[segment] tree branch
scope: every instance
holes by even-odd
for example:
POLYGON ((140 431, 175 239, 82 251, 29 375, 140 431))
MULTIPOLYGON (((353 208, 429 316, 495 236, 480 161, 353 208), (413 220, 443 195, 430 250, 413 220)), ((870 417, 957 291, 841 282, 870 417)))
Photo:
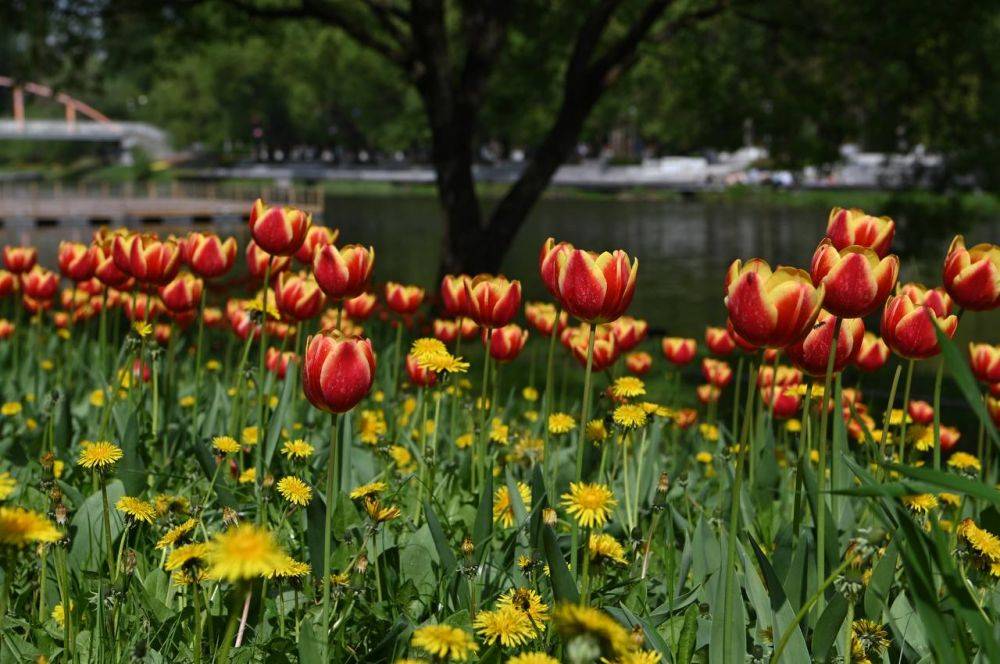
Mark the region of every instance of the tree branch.
MULTIPOLYGON (((398 30, 393 35, 379 35, 364 24, 364 19, 356 13, 345 11, 343 7, 320 0, 300 0, 293 5, 262 6, 251 0, 224 0, 225 3, 251 16, 273 19, 314 19, 337 28, 341 30, 359 44, 377 53, 396 65, 408 70, 412 62, 410 47, 405 38, 398 30)), ((384 25, 379 13, 369 3, 364 4, 374 12, 374 18, 384 25)))

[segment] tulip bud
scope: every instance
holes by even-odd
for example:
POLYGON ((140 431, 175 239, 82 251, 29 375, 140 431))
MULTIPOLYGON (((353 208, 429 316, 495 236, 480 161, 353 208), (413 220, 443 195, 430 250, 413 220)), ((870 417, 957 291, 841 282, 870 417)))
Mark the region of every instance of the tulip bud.
POLYGON ((732 370, 727 362, 710 358, 703 358, 701 367, 703 376, 707 382, 716 387, 721 389, 726 387, 731 383, 733 376, 732 370))
POLYGON ((953 301, 945 289, 941 287, 930 289, 919 283, 908 283, 899 287, 897 294, 907 296, 915 305, 924 305, 930 307, 938 317, 945 317, 951 314, 953 310, 953 301))
POLYGON ((369 392, 375 375, 376 359, 369 340, 345 335, 338 330, 322 332, 308 339, 302 368, 303 389, 307 398, 316 407, 329 412, 342 413, 351 409, 369 392))
POLYGON ((143 293, 136 293, 129 297, 125 298, 123 302, 123 307, 126 317, 131 321, 151 321, 156 319, 163 311, 163 304, 157 297, 143 293))
POLYGON ((1000 428, 1000 397, 992 396, 993 395, 987 397, 987 409, 993 422, 996 427, 1000 428))
POLYGON ((386 283, 385 290, 385 297, 387 306, 393 311, 401 315, 408 315, 414 313, 419 307, 423 300, 425 294, 423 289, 419 287, 411 285, 405 285, 390 281, 386 283))
POLYGON ((440 296, 442 308, 446 316, 454 318, 465 317, 469 315, 469 303, 466 283, 472 278, 462 273, 461 275, 444 275, 440 287, 440 296))
POLYGON ((528 338, 528 331, 515 324, 510 324, 504 327, 483 331, 483 341, 488 344, 488 350, 491 357, 500 362, 509 362, 515 359, 521 352, 528 338))
POLYGON ((885 364, 888 359, 889 353, 889 348, 881 338, 871 332, 866 332, 863 337, 861 345, 854 359, 854 364, 861 370, 867 372, 873 372, 878 370, 885 364))
POLYGON ((645 375, 651 368, 652 359, 650 355, 643 351, 629 353, 625 358, 625 364, 628 371, 634 375, 639 376, 645 375))
POLYGON ((533 302, 525 304, 525 316, 529 323, 544 337, 549 337, 555 328, 557 333, 561 333, 565 328, 568 322, 568 314, 564 311, 560 311, 553 305, 549 303, 539 302, 533 302))
POLYGON ((130 275, 119 268, 115 262, 112 253, 112 249, 110 245, 105 245, 95 244, 95 268, 94 275, 101 283, 110 288, 127 290, 131 288, 132 284, 130 275))
POLYGON ((178 313, 192 310, 199 306, 203 292, 203 280, 188 274, 182 274, 165 286, 160 287, 159 291, 160 297, 165 307, 172 312, 178 313))
POLYGON ((717 355, 727 356, 732 353, 736 346, 736 342, 730 335, 726 328, 716 327, 707 327, 705 333, 705 339, 706 345, 711 352, 717 355))
POLYGON ((433 322, 433 334, 436 339, 447 345, 454 343, 457 339, 459 334, 459 327, 457 321, 449 320, 435 319, 433 322))
POLYGON ((899 260, 894 254, 880 259, 873 250, 853 245, 838 251, 829 239, 824 239, 817 248, 812 259, 811 276, 816 285, 823 284, 825 288, 824 308, 837 316, 845 318, 858 318, 869 314, 882 305, 896 284, 899 268, 899 260))
POLYGON ((697 343, 694 339, 674 337, 664 337, 661 342, 663 355, 668 361, 677 366, 681 366, 687 364, 693 360, 696 354, 697 343))
POLYGON ((620 250, 599 254, 577 249, 561 252, 557 257, 559 270, 558 277, 559 301, 569 313, 586 322, 610 322, 619 318, 629 306, 634 294, 638 264, 636 259, 630 266, 628 254, 620 250))
POLYGON ((237 251, 237 243, 235 238, 230 237, 223 241, 214 233, 205 233, 191 231, 181 243, 182 259, 190 268, 194 272, 201 277, 207 279, 217 278, 225 274, 233 267, 237 251))
POLYGON ((758 386, 763 387, 769 387, 776 384, 780 387, 787 387, 799 385, 802 381, 802 372, 795 368, 787 366, 778 366, 776 372, 774 367, 769 365, 759 367, 757 381, 758 386))
POLYGON ((405 359, 405 366, 411 383, 419 387, 429 387, 434 385, 437 381, 438 376, 437 373, 421 366, 414 355, 408 353, 405 359))
POLYGON ((135 235, 115 237, 112 252, 116 266, 123 272, 133 277, 139 282, 154 285, 163 285, 171 281, 180 269, 181 259, 179 247, 173 240, 162 241, 152 234, 135 235))
POLYGON ((721 395, 721 391, 719 387, 711 384, 703 384, 696 387, 696 396, 701 403, 706 405, 717 402, 721 395))
POLYGON ((303 242, 299 249, 295 252, 295 258, 303 264, 311 266, 316 252, 321 247, 334 244, 339 236, 339 230, 329 228, 324 226, 312 225, 307 231, 303 242))
POLYGON ((58 289, 59 279, 55 273, 36 264, 27 274, 22 277, 22 287, 24 294, 33 300, 51 300, 55 295, 58 289))
POLYGON ((620 352, 626 352, 632 350, 645 339, 648 331, 648 325, 647 321, 640 319, 636 319, 630 316, 622 316, 611 323, 611 330, 615 337, 616 345, 620 352))
POLYGON ((5 246, 3 249, 3 261, 6 268, 11 272, 15 274, 22 274, 27 272, 33 268, 37 261, 37 249, 33 247, 13 246, 5 246))
POLYGON ((539 262, 540 275, 543 282, 551 294, 558 300, 560 299, 558 283, 559 273, 559 256, 564 253, 571 252, 575 249, 567 242, 556 243, 554 239, 550 237, 543 244, 540 251, 539 262))
POLYGON ((914 423, 925 426, 933 423, 934 413, 933 407, 928 402, 920 400, 910 400, 907 407, 907 412, 914 423))
POLYGON ((285 379, 289 364, 297 361, 297 355, 292 351, 285 351, 283 352, 278 349, 273 347, 269 347, 265 357, 265 363, 267 370, 277 375, 279 379, 283 380, 285 379))
POLYGON ((741 340, 756 346, 783 347, 800 339, 808 330, 819 314, 824 295, 824 285, 815 287, 805 271, 781 266, 775 271, 762 259, 754 259, 744 264, 738 260, 730 266, 726 278, 728 289, 725 301, 736 342, 742 344, 741 340))
POLYGON ((957 429, 947 426, 940 426, 940 443, 942 452, 948 453, 958 444, 961 434, 957 429))
POLYGON ((366 291, 375 260, 374 249, 352 244, 339 249, 332 245, 323 246, 316 251, 313 262, 313 271, 317 282, 326 295, 331 299, 337 301, 358 296, 366 291))
POLYGON ((765 408, 772 409, 775 419, 787 419, 793 417, 799 410, 801 406, 801 399, 794 389, 779 386, 775 388, 770 386, 760 388, 761 397, 765 408))
POLYGON ((15 331, 15 325, 6 319, 0 319, 0 340, 9 338, 15 331))
POLYGON ((1000 305, 1000 247, 994 244, 982 243, 966 250, 963 236, 958 235, 953 240, 944 263, 943 280, 945 288, 957 304, 966 309, 977 311, 990 310, 1000 305))
MULTIPOLYGON (((826 374, 835 329, 837 325, 837 318, 825 311, 821 311, 816 324, 802 339, 786 348, 786 352, 794 364, 804 371, 815 376, 826 374)), ((840 372, 851 362, 861 345, 864 334, 864 324, 860 318, 841 319, 832 369, 834 373, 840 372)))
POLYGON ((978 380, 987 383, 995 383, 1000 381, 1000 345, 992 345, 985 343, 969 343, 969 349, 970 365, 973 373, 978 380))
POLYGON ((939 327, 946 336, 953 337, 957 328, 958 320, 956 316, 938 317, 931 307, 924 305, 916 305, 905 294, 889 298, 883 311, 881 322, 881 337, 892 350, 903 357, 910 359, 925 359, 940 353, 935 327, 939 327))
POLYGON ((312 319, 319 315, 326 303, 326 299, 312 275, 302 272, 295 274, 286 272, 280 275, 275 288, 275 300, 277 308, 286 318, 297 322, 312 319))
POLYGON ((295 254, 303 243, 307 232, 311 224, 311 216, 301 210, 290 207, 267 207, 261 199, 257 199, 250 212, 249 226, 254 242, 268 254, 289 257, 295 254))
POLYGON ((344 311, 351 320, 358 321, 364 321, 368 319, 373 311, 378 297, 372 293, 363 293, 351 299, 344 300, 343 305, 344 311))
POLYGON ((202 318, 205 326, 212 328, 218 328, 223 326, 225 321, 222 312, 219 308, 211 307, 206 307, 202 312, 202 318))
MULTIPOLYGON (((599 373, 610 367, 617 359, 619 354, 614 337, 608 325, 596 325, 596 335, 592 363, 592 371, 599 373)), ((592 326, 588 324, 583 324, 577 328, 567 328, 564 332, 564 342, 571 351, 582 367, 586 368, 588 347, 592 326)))
POLYGON ((14 274, 6 270, 0 269, 0 298, 6 297, 14 292, 17 288, 17 281, 15 278, 14 274))
POLYGON ((59 243, 58 256, 58 265, 63 276, 75 282, 86 281, 92 277, 96 268, 96 259, 94 247, 80 243, 63 241, 59 243))
POLYGON ((831 210, 828 221, 826 236, 837 250, 842 250, 850 246, 855 245, 871 249, 881 258, 888 254, 895 230, 895 223, 888 217, 876 217, 869 215, 858 209, 845 209, 836 207, 831 210))
POLYGON ((288 269, 291 264, 291 256, 271 256, 252 240, 248 243, 245 256, 249 274, 256 280, 262 281, 268 273, 268 267, 270 264, 269 283, 273 284, 281 273, 288 269))
MULTIPOLYGON (((688 428, 698 421, 698 413, 695 409, 689 408, 685 408, 676 412, 674 416, 674 421, 678 428, 683 430, 688 428)), ((715 389, 718 397, 718 390, 709 385, 700 387, 707 387, 711 389, 715 389)))
POLYGON ((469 302, 469 316, 480 326, 486 328, 498 328, 507 325, 515 317, 521 301, 521 285, 518 280, 508 281, 506 277, 482 274, 465 283, 469 302))

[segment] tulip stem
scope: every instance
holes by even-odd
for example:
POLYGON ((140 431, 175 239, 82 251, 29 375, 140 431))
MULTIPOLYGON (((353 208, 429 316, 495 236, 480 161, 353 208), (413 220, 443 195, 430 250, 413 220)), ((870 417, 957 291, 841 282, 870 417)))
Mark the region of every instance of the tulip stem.
POLYGON ((322 588, 323 635, 325 635, 324 648, 325 660, 329 662, 330 600, 330 566, 332 517, 334 509, 334 501, 337 495, 335 488, 335 477, 338 473, 336 467, 337 455, 338 417, 335 412, 331 418, 331 437, 329 445, 326 484, 325 490, 326 504, 324 527, 324 544, 322 588))
POLYGON ((392 394, 394 399, 398 392, 400 369, 400 360, 403 326, 403 320, 397 322, 392 368, 392 377, 393 389, 392 394))
MULTIPOLYGON (((815 514, 817 533, 817 547, 816 551, 817 579, 825 579, 826 563, 825 547, 826 543, 826 519, 827 501, 825 493, 826 489, 827 455, 827 437, 829 417, 827 411, 830 398, 830 391, 842 321, 842 317, 836 317, 830 343, 824 380, 824 386, 819 405, 820 429, 817 442, 818 450, 817 489, 817 514, 815 514)), ((817 600, 817 614, 821 616, 825 605, 825 597, 821 595, 817 600)))
POLYGON ((889 421, 894 404, 900 375, 902 369, 902 365, 897 365, 893 378, 885 411, 882 423, 882 429, 879 444, 879 473, 884 475, 884 468, 882 465, 886 460, 886 447, 888 436, 889 421))
POLYGON ((557 309, 553 325, 550 334, 546 364, 546 379, 543 398, 542 419, 543 445, 543 462, 550 504, 555 500, 555 478, 552 469, 552 463, 550 445, 550 434, 548 424, 548 419, 551 414, 553 393, 554 353, 559 320, 562 312, 557 309))
MULTIPOLYGON (((269 254, 264 278, 262 300, 262 311, 257 379, 258 383, 259 409, 258 443, 255 447, 255 468, 258 482, 262 481, 264 475, 263 466, 263 451, 266 422, 267 396, 265 389, 265 360, 268 341, 267 328, 269 291, 273 257, 269 254)), ((263 522, 264 518, 262 507, 263 498, 262 493, 258 488, 257 495, 258 521, 263 522)))
POLYGON ((194 400, 194 405, 192 411, 192 445, 196 442, 197 436, 197 420, 201 381, 203 354, 202 348, 204 339, 204 314, 207 288, 202 289, 198 311, 198 324, 197 343, 195 349, 195 385, 193 394, 194 400))
POLYGON ((474 465, 475 469, 473 489, 480 483, 485 484, 485 462, 488 412, 487 405, 488 398, 487 394, 489 385, 488 381, 491 364, 491 356, 488 350, 492 340, 493 328, 487 328, 486 348, 478 412, 479 430, 476 439, 477 451, 474 465))
POLYGON ((933 424, 934 446, 933 464, 934 470, 940 470, 941 462, 941 430, 940 405, 943 376, 944 362, 943 358, 939 358, 935 379, 934 389, 933 414, 933 424))
MULTIPOLYGON (((909 403, 911 391, 913 373, 915 361, 909 358, 907 365, 907 370, 904 387, 902 406, 902 415, 900 427, 899 452, 898 463, 905 463, 905 444, 909 403)), ((884 424, 885 428, 889 426, 891 417, 891 411, 890 410, 890 416, 884 424)))
POLYGON ((732 639, 730 637, 731 631, 734 627, 732 618, 735 587, 736 546, 739 528, 741 495, 747 445, 745 441, 750 435, 751 410, 754 406, 755 394, 754 386, 758 377, 758 364, 751 362, 748 379, 744 418, 740 437, 737 441, 737 453, 736 466, 732 486, 730 510, 727 538, 726 563, 724 579, 723 632, 723 662, 731 662, 736 660, 736 654, 729 654, 732 639))
MULTIPOLYGON (((577 483, 581 482, 582 478, 584 450, 586 439, 586 425, 589 417, 590 403, 591 381, 594 351, 597 332, 596 325, 592 324, 589 333, 583 400, 581 412, 581 420, 578 435, 578 439, 575 472, 574 478, 577 483)), ((579 543, 579 525, 574 523, 572 534, 572 551, 577 555, 579 543)), ((575 565, 576 570, 580 570, 580 565, 575 565)), ((585 552, 580 555, 589 555, 585 552)))

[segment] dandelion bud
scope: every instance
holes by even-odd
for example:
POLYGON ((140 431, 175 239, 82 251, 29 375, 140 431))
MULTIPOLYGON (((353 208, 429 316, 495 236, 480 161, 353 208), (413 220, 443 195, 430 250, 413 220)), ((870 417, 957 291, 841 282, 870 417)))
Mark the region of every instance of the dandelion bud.
POLYGON ((222 514, 223 521, 226 526, 231 526, 235 525, 239 523, 239 516, 237 512, 233 509, 229 507, 224 507, 222 514))
POLYGON ((123 561, 123 570, 126 575, 130 575, 133 574, 136 568, 137 558, 136 553, 134 549, 128 549, 123 561))
POLYGON ((368 559, 366 553, 361 553, 358 558, 355 566, 359 574, 365 575, 368 567, 368 559))
POLYGON ((55 506, 54 510, 55 520, 58 525, 65 525, 67 521, 68 515, 68 510, 64 504, 60 503, 55 506))
POLYGON ((472 540, 468 537, 464 538, 461 547, 462 554, 466 556, 471 556, 474 551, 474 545, 472 540))
POLYGON ((551 527, 555 526, 558 520, 558 515, 555 509, 549 508, 543 509, 542 518, 544 524, 551 527))
POLYGON ((665 494, 669 489, 670 484, 668 475, 666 472, 662 472, 659 477, 657 488, 657 493, 665 494))

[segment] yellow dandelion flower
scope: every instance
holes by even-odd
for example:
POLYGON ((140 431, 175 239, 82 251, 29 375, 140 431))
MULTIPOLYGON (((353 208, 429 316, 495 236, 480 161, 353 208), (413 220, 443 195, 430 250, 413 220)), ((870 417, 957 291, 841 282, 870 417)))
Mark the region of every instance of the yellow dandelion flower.
POLYGON ((59 540, 62 536, 59 530, 43 515, 20 507, 0 507, 0 545, 6 545, 20 548, 29 544, 40 543, 51 543, 59 540))
POLYGON ((215 449, 223 454, 231 454, 240 451, 241 447, 239 443, 233 438, 229 436, 215 436, 212 441, 213 446, 215 449))
POLYGON ((285 555, 278 566, 270 573, 269 578, 299 578, 307 575, 311 573, 312 569, 310 564, 296 560, 290 556, 285 555))
POLYGON ((399 445, 392 445, 389 450, 389 454, 400 473, 406 473, 410 471, 414 464, 412 455, 407 448, 399 445))
POLYGON ((153 325, 145 321, 137 320, 132 323, 132 330, 141 338, 147 338, 153 331, 153 325))
POLYGON ((378 442, 379 438, 385 435, 387 431, 387 426, 383 412, 380 410, 362 410, 359 420, 360 440, 365 443, 374 445, 378 442))
POLYGON ((703 423, 699 425, 699 432, 705 440, 714 442, 719 440, 719 431, 717 426, 711 424, 703 423))
POLYGON ((376 523, 381 523, 393 520, 399 517, 401 512, 397 506, 385 506, 378 500, 370 496, 364 499, 364 508, 370 519, 376 523))
POLYGON ((507 659, 507 664, 560 664, 560 661, 543 652, 524 652, 507 659))
POLYGON ((470 447, 474 441, 474 434, 471 432, 467 432, 457 437, 455 441, 456 447, 462 449, 470 447))
POLYGON ((595 443, 604 442, 608 437, 608 432, 603 419, 595 419, 588 422, 586 426, 586 437, 588 441, 595 443))
POLYGON ((498 418, 494 418, 491 423, 491 427, 489 437, 492 442, 502 445, 508 444, 509 426, 505 424, 498 418))
POLYGON ((0 406, 0 414, 7 417, 12 417, 22 413, 22 403, 15 401, 11 402, 7 402, 0 406))
POLYGON ((597 562, 611 561, 620 564, 627 564, 624 548, 613 536, 605 533, 595 533, 590 535, 588 546, 591 560, 597 562))
POLYGON ((0 474, 0 500, 6 500, 14 493, 17 487, 17 483, 10 473, 5 471, 0 474))
POLYGON ((889 424, 892 425, 901 425, 905 419, 906 422, 912 422, 912 418, 902 409, 894 409, 890 411, 889 424))
POLYGON ((175 547, 184 540, 196 527, 198 523, 197 519, 191 518, 171 529, 158 540, 155 546, 159 549, 171 547, 175 547))
POLYGON ((801 431, 802 425, 801 420, 792 418, 788 420, 785 425, 786 430, 792 433, 797 433, 801 431))
POLYGON ((466 373, 471 365, 460 357, 456 357, 445 351, 446 352, 432 353, 416 356, 417 364, 422 368, 437 373, 466 373))
POLYGON ((941 503, 943 503, 950 507, 959 507, 961 503, 961 497, 957 494, 947 492, 943 492, 937 495, 941 503))
POLYGON ((471 655, 479 649, 471 634, 457 627, 446 625, 428 625, 414 630, 411 642, 413 646, 423 650, 436 659, 442 661, 468 661, 471 655))
POLYGON ((256 445, 259 441, 259 431, 257 426, 247 426, 242 431, 241 438, 243 445, 250 447, 256 445))
POLYGON ((287 441, 282 445, 282 454, 287 458, 291 460, 305 460, 310 458, 314 453, 314 446, 301 439, 295 439, 297 440, 287 441))
POLYGON ((205 555, 209 576, 215 579, 231 582, 266 576, 281 567, 285 554, 278 545, 272 533, 263 527, 248 523, 244 523, 214 536, 205 555))
POLYGON ((487 645, 499 643, 504 647, 514 647, 522 645, 535 637, 536 631, 526 614, 509 606, 499 608, 493 611, 481 611, 477 613, 473 625, 476 631, 487 645))
POLYGON ((448 352, 447 348, 443 342, 433 337, 422 337, 413 341, 411 345, 410 354, 419 359, 420 356, 429 354, 446 353, 448 352))
MULTIPOLYGON (((50 616, 57 624, 60 628, 64 628, 66 614, 64 605, 60 602, 55 605, 51 611, 50 616)), ((70 609, 71 611, 76 607, 72 601, 70 603, 70 609)))
POLYGON ((878 622, 866 619, 852 621, 851 628, 851 651, 850 662, 872 662, 881 661, 890 644, 888 633, 884 626, 878 622))
POLYGON ((522 389, 522 397, 527 401, 533 403, 537 401, 539 397, 539 393, 537 389, 531 386, 527 386, 522 389))
POLYGON ((238 483, 243 484, 247 484, 256 482, 256 468, 247 468, 239 475, 238 479, 238 483))
POLYGON ((620 664, 660 664, 662 657, 657 651, 642 650, 627 654, 619 660, 620 664))
POLYGON ((375 482, 371 482, 357 487, 350 492, 349 497, 353 500, 364 498, 371 495, 383 492, 389 487, 385 482, 377 481, 375 482))
POLYGON ((646 393, 645 386, 642 380, 634 376, 622 376, 615 380, 611 388, 613 396, 617 398, 632 398, 645 395, 646 393))
POLYGON ((149 524, 153 523, 156 517, 156 512, 154 506, 148 502, 131 496, 122 496, 115 504, 116 509, 124 514, 130 519, 135 522, 143 522, 149 524))
POLYGON ((695 456, 695 460, 700 463, 706 465, 712 463, 713 459, 712 454, 706 451, 699 451, 695 456))
POLYGON ((196 403, 196 398, 192 395, 187 395, 179 398, 179 405, 183 408, 188 408, 193 407, 196 403))
POLYGON ((939 505, 937 497, 932 494, 916 494, 904 496, 901 499, 904 505, 910 510, 915 513, 922 514, 926 514, 939 505))
POLYGON ((608 519, 612 509, 617 503, 610 488, 606 485, 593 483, 578 483, 572 482, 570 486, 570 492, 563 494, 561 503, 570 515, 574 517, 580 526, 589 527, 601 527, 608 519))
POLYGON ((83 446, 76 464, 86 468, 102 470, 108 468, 123 457, 123 451, 116 445, 107 441, 100 441, 83 446))
POLYGON ((623 404, 616 408, 613 415, 613 421, 618 425, 627 429, 638 428, 646 425, 647 421, 647 415, 645 411, 641 406, 633 404, 623 404))
POLYGON ((105 403, 106 394, 103 389, 98 389, 92 391, 89 396, 89 401, 90 405, 96 408, 104 407, 105 403))
POLYGON ((159 494, 154 499, 154 505, 158 515, 164 515, 168 513, 185 514, 189 513, 191 505, 189 500, 183 496, 167 494, 159 494))
POLYGON ((164 564, 164 571, 175 571, 202 562, 208 553, 209 547, 208 543, 191 543, 174 548, 169 555, 164 564))
POLYGON ((539 414, 537 410, 528 410, 523 413, 523 417, 528 421, 533 423, 537 421, 539 417, 539 414))
MULTIPOLYGON (((493 522, 500 522, 503 527, 507 528, 514 524, 515 516, 507 485, 505 485, 496 490, 493 503, 493 522)), ((530 487, 523 482, 517 482, 517 490, 523 505, 526 511, 531 510, 531 502, 532 496, 530 487)))
POLYGON ((979 472, 981 469, 981 463, 979 459, 968 453, 959 451, 952 454, 947 463, 948 466, 957 470, 962 471, 979 472))
POLYGON ((573 430, 577 424, 575 419, 566 413, 558 412, 548 416, 548 429, 551 434, 559 435, 567 433, 573 430))
POLYGON ((204 367, 207 371, 212 372, 217 372, 221 370, 221 364, 218 360, 210 359, 205 363, 204 367))
POLYGON ((557 630, 563 637, 565 644, 577 637, 586 636, 595 640, 603 657, 613 661, 619 660, 636 650, 636 646, 628 630, 606 613, 596 608, 571 604, 564 604, 556 608, 553 617, 553 621, 557 630))
MULTIPOLYGON (((498 608, 509 606, 527 615, 532 624, 537 627, 548 620, 548 606, 543 602, 541 597, 535 590, 528 588, 511 588, 498 598, 497 604, 498 608)), ((519 565, 523 565, 519 560, 519 565)))
POLYGON ((308 504, 312 497, 312 489, 304 482, 300 478, 293 476, 286 476, 277 482, 277 490, 287 501, 297 506, 304 506, 308 504))

